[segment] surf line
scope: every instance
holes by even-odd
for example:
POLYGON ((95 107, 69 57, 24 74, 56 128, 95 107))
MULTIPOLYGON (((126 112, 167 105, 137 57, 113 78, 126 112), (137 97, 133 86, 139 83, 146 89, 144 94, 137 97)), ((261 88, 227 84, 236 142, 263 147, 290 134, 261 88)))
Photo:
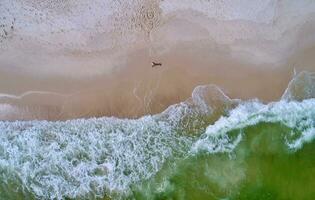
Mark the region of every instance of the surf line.
POLYGON ((43 95, 53 95, 57 96, 66 97, 72 96, 76 93, 70 94, 64 94, 55 92, 45 91, 28 91, 26 92, 25 92, 19 95, 16 95, 4 93, 0 93, 0 100, 1 98, 18 99, 22 99, 22 98, 27 96, 36 94, 43 95))

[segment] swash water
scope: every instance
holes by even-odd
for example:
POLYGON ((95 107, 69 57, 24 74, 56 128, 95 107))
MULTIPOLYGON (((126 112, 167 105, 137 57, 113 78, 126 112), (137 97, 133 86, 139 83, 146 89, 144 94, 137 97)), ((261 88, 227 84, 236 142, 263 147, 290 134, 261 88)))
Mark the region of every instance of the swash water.
POLYGON ((315 75, 311 73, 301 72, 290 83, 281 100, 265 104, 256 99, 245 101, 229 99, 215 85, 198 86, 187 101, 171 106, 162 113, 133 120, 112 118, 81 119, 55 122, 44 121, 14 122, 0 122, 0 199, 194 199, 251 199, 315 199, 315 142, 315 106, 314 91, 315 75))

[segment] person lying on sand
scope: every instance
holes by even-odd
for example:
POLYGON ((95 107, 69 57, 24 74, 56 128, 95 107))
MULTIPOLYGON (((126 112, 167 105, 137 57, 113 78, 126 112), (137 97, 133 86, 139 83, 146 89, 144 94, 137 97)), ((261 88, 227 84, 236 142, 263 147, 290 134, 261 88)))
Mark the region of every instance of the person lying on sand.
POLYGON ((160 63, 152 62, 152 67, 161 66, 162 66, 162 63, 160 63))

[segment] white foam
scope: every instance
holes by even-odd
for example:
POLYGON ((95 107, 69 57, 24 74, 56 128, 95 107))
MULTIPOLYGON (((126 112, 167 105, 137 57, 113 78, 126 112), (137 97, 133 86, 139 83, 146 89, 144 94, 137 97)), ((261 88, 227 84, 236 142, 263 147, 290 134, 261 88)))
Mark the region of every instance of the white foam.
POLYGON ((149 178, 158 171, 167 158, 184 153, 191 144, 191 138, 177 135, 169 124, 162 121, 158 121, 153 117, 148 116, 137 120, 121 120, 113 118, 108 118, 81 120, 74 120, 63 122, 34 121, 28 122, 0 122, 0 169, 10 171, 3 177, 2 184, 11 180, 4 180, 16 175, 21 181, 24 188, 33 193, 39 198, 52 199, 61 199, 65 197, 78 198, 83 198, 101 196, 106 192, 110 194, 116 192, 124 194, 128 192, 130 184, 149 178))
POLYGON ((231 138, 227 133, 231 131, 245 128, 262 122, 281 123, 290 128, 296 130, 296 132, 301 132, 301 135, 296 139, 292 141, 287 141, 288 147, 296 150, 302 147, 303 144, 312 140, 315 136, 314 126, 315 122, 315 99, 309 99, 301 102, 294 101, 290 102, 283 100, 279 102, 276 102, 265 105, 257 101, 252 101, 243 103, 230 112, 229 116, 220 118, 215 124, 208 126, 206 132, 201 137, 193 146, 191 151, 195 153, 201 151, 205 151, 210 153, 221 152, 229 152, 234 149, 230 147, 235 147, 240 141, 241 132, 236 139, 231 138), (230 146, 232 142, 234 145, 230 146))

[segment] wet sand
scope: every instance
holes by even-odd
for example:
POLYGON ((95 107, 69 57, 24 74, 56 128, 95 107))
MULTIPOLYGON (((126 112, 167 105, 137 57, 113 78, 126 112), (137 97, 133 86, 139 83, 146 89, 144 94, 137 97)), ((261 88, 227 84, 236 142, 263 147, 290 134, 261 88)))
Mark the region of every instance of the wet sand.
MULTIPOLYGON (((183 101, 191 96, 191 92, 197 85, 210 84, 216 84, 231 98, 249 99, 257 98, 263 101, 273 101, 279 99, 293 75, 293 69, 300 61, 303 66, 309 66, 305 62, 311 63, 315 61, 312 57, 313 49, 305 50, 291 58, 285 64, 274 66, 256 65, 235 59, 224 52, 214 51, 206 47, 202 48, 197 44, 188 43, 178 45, 172 48, 166 53, 152 56, 152 49, 148 48, 139 49, 126 56, 126 64, 120 66, 109 74, 105 73, 87 78, 70 78, 59 76, 45 76, 45 77, 25 75, 17 73, 1 73, 1 93, 21 94, 26 91, 33 91, 20 99, 14 98, 1 98, 0 103, 18 107, 20 109, 8 109, 0 115, 1 120, 11 120, 22 119, 26 120, 35 119, 62 120, 83 117, 89 117, 112 116, 133 118, 148 114, 154 114, 162 111, 170 105, 183 101), (163 62, 161 67, 151 68, 151 61, 163 62), (46 93, 41 94, 40 90, 54 92, 53 94, 46 93)), ((304 67, 295 70, 308 69, 304 67)))

